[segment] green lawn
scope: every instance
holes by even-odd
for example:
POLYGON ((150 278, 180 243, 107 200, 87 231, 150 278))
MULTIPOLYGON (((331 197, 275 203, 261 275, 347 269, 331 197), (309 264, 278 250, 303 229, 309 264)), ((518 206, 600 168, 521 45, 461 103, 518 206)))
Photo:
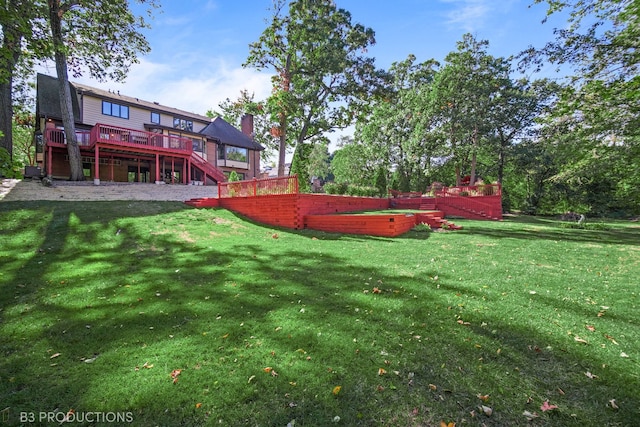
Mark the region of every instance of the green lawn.
POLYGON ((316 426, 440 426, 441 422, 472 426, 631 426, 640 420, 640 316, 639 311, 640 227, 633 223, 612 222, 592 229, 572 229, 552 220, 523 217, 494 222, 454 220, 465 228, 454 232, 411 232, 396 239, 276 229, 254 224, 224 210, 195 209, 173 202, 0 202, 0 411, 9 426, 45 415, 56 425, 71 408, 76 418, 100 417, 126 416, 131 425, 316 426), (545 402, 558 408, 542 411, 545 402))

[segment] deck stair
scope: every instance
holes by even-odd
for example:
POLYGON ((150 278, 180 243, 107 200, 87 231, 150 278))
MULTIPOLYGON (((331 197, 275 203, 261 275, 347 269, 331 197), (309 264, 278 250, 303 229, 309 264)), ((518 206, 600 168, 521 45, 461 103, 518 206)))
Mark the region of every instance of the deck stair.
POLYGON ((462 229, 462 226, 457 225, 450 221, 444 219, 444 215, 442 211, 434 211, 415 213, 416 221, 416 225, 420 224, 424 224, 428 225, 431 229, 439 229, 458 230, 462 229))
POLYGON ((191 158, 192 166, 200 170, 207 176, 217 182, 225 182, 226 178, 223 172, 219 169, 208 162, 203 158, 199 155, 192 151, 191 158))
POLYGON ((436 205, 435 198, 429 197, 422 197, 421 200, 419 209, 422 210, 429 210, 431 211, 436 210, 436 205))

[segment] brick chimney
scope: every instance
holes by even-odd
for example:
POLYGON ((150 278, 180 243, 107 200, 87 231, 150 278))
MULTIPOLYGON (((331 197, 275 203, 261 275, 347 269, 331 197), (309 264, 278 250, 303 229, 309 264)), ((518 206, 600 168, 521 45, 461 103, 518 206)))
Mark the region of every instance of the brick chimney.
POLYGON ((254 127, 254 119, 253 115, 249 114, 246 114, 242 116, 241 121, 241 132, 253 139, 254 127))
MULTIPOLYGON (((250 154, 250 170, 248 178, 260 178, 260 152, 257 150, 251 150, 249 156, 250 154)), ((254 138, 254 116, 250 114, 246 114, 241 117, 241 129, 242 133, 246 135, 253 140, 254 138)))

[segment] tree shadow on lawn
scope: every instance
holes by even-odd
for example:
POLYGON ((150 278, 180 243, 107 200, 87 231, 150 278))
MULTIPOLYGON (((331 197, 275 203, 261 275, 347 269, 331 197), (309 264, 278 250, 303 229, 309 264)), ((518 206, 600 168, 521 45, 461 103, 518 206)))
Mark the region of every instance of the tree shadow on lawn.
POLYGON ((461 232, 469 234, 476 234, 498 239, 523 239, 527 240, 540 239, 554 241, 565 241, 604 244, 620 244, 636 246, 640 245, 640 228, 618 228, 612 227, 607 230, 593 230, 569 228, 562 228, 561 222, 533 217, 520 217, 512 219, 506 219, 498 223, 482 221, 469 221, 461 232))
MULTIPOLYGON (((424 276, 408 277, 392 273, 386 265, 353 265, 338 255, 323 253, 321 258, 312 246, 305 252, 287 249, 287 245, 207 243, 181 241, 173 235, 152 235, 139 230, 124 230, 114 248, 96 246, 68 252, 61 243, 78 235, 69 221, 73 213, 84 223, 111 230, 113 224, 96 221, 94 210, 78 211, 66 207, 55 213, 60 221, 43 229, 43 240, 37 247, 53 249, 42 255, 36 251, 21 269, 31 273, 28 285, 3 279, 2 327, 0 372, 4 372, 0 395, 13 416, 22 411, 132 411, 135 425, 162 424, 202 425, 220 420, 225 425, 285 425, 295 418, 297 425, 329 424, 336 414, 348 425, 370 425, 385 422, 436 424, 443 418, 473 421, 468 412, 479 409, 478 393, 491 394, 495 415, 481 420, 491 426, 521 420, 527 394, 534 395, 536 407, 558 387, 585 397, 577 421, 580 425, 603 421, 601 402, 589 401, 587 380, 579 370, 595 363, 571 352, 556 354, 554 373, 530 345, 553 342, 545 333, 522 325, 512 326, 494 314, 484 312, 487 320, 498 325, 499 334, 490 334, 479 316, 467 315, 470 325, 457 325, 458 311, 452 310, 448 298, 457 280, 440 271, 424 272, 424 276), (74 276, 72 268, 94 263, 95 268, 74 276), (426 277, 438 275, 443 288, 438 290, 426 277), (182 369, 175 384, 169 373, 175 369, 182 369), (504 374, 518 377, 505 385, 504 374), (554 374, 565 371, 563 384, 554 374), (490 345, 504 349, 499 357, 490 345), (343 388, 338 395, 331 393, 336 385, 343 388), (522 388, 520 395, 513 397, 514 387, 522 388), (122 259, 122 252, 131 253, 131 259, 122 259)), ((601 380, 600 386, 613 390, 621 383, 630 384, 614 397, 624 404, 619 411, 607 415, 607 421, 629 421, 640 402, 630 391, 639 386, 637 377, 630 380, 617 370, 601 380)), ((551 426, 574 423, 563 407, 558 415, 544 420, 551 426)), ((370 239, 348 237, 347 243, 357 245, 370 239)), ((291 238, 309 237, 309 231, 291 232, 291 238)))

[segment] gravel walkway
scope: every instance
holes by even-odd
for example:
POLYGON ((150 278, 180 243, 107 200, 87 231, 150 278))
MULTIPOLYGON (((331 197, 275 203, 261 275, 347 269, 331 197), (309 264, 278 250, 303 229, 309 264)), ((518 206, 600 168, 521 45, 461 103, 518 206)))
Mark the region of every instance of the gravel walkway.
POLYGON ((124 183, 102 182, 98 187, 91 182, 54 181, 51 187, 44 186, 39 179, 29 180, 1 179, 0 186, 0 202, 9 201, 42 200, 73 201, 137 200, 176 201, 185 201, 193 198, 208 197, 217 197, 217 186, 171 185, 164 185, 137 183, 124 183))

